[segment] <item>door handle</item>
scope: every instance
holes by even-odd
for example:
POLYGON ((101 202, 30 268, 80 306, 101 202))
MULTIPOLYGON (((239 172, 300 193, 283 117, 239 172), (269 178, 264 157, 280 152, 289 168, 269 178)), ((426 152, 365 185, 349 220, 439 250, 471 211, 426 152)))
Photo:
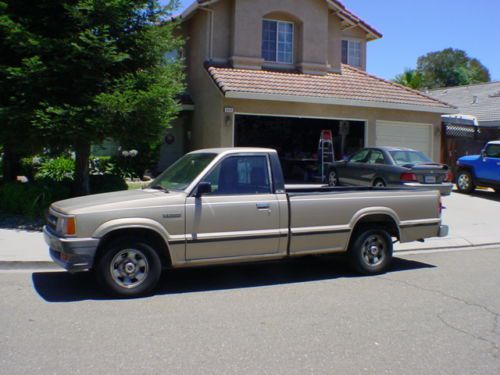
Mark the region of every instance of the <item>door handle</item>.
POLYGON ((256 206, 257 209, 260 210, 269 210, 270 208, 270 204, 268 203, 257 203, 256 206))

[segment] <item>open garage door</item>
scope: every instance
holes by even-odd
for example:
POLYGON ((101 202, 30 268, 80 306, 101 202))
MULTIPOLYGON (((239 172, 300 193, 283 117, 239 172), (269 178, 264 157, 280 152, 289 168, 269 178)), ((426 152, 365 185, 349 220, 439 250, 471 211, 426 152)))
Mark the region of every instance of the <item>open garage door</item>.
POLYGON ((423 124, 399 122, 377 121, 376 124, 376 146, 383 146, 406 147, 421 151, 433 159, 432 124, 423 124))
POLYGON ((322 130, 328 130, 332 131, 335 156, 337 160, 360 149, 365 146, 365 122, 328 119, 251 115, 250 115, 235 114, 235 132, 234 145, 241 147, 263 147, 276 149, 284 166, 285 178, 289 181, 312 181, 311 177, 315 172, 318 162, 317 154, 318 144, 322 130))

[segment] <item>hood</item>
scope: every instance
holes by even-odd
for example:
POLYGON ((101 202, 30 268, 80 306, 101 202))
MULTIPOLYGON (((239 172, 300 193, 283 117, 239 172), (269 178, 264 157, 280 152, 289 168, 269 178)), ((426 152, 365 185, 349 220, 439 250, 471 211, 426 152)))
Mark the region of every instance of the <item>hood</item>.
POLYGON ((458 161, 462 162, 473 161, 478 160, 476 159, 480 158, 480 155, 466 155, 468 156, 463 156, 458 159, 458 161))
POLYGON ((64 214, 74 214, 93 211, 98 207, 101 210, 112 209, 122 207, 125 203, 129 208, 138 207, 145 207, 157 204, 160 199, 163 205, 165 200, 176 200, 182 195, 186 194, 183 192, 166 192, 150 189, 139 189, 137 190, 130 190, 90 195, 58 201, 52 204, 53 209, 64 214))

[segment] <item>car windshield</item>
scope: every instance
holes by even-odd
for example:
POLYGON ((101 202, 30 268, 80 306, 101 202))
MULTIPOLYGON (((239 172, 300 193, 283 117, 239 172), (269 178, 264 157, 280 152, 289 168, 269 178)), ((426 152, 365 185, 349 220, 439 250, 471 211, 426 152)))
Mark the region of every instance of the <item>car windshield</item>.
POLYGON ((389 151, 389 152, 396 165, 404 166, 402 165, 412 165, 424 163, 429 163, 433 161, 420 151, 400 150, 398 151, 389 151))
POLYGON ((214 153, 196 153, 192 154, 187 154, 176 162, 162 173, 148 185, 151 188, 169 190, 183 190, 188 187, 191 182, 200 174, 217 155, 214 153))

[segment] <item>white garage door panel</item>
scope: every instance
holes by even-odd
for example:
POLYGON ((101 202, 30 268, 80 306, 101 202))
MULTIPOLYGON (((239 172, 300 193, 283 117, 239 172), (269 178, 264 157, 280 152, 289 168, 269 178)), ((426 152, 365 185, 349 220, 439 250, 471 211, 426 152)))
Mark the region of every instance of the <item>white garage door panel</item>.
POLYGON ((407 147, 421 151, 432 158, 432 125, 426 124, 402 123, 396 123, 380 121, 377 121, 376 126, 376 146, 384 146, 407 147))

